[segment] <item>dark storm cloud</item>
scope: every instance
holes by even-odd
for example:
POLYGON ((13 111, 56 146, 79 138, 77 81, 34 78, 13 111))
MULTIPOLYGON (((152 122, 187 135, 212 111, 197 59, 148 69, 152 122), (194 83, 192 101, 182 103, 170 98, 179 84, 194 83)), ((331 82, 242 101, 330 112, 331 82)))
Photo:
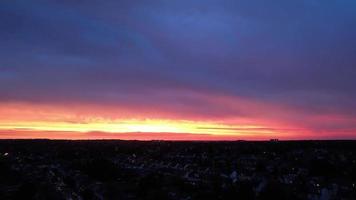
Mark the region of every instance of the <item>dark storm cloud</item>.
MULTIPOLYGON (((337 113, 355 116, 356 98, 356 2, 351 0, 272 1, 122 1, 39 1, 3 0, 0 4, 0 101, 63 101, 74 102, 79 101, 108 102, 121 104, 131 102, 146 105, 170 105, 175 98, 180 100, 177 104, 190 105, 194 98, 184 96, 184 91, 216 94, 220 93, 290 106, 313 113, 337 113)), ((201 103, 201 110, 213 109, 206 103, 201 103)))

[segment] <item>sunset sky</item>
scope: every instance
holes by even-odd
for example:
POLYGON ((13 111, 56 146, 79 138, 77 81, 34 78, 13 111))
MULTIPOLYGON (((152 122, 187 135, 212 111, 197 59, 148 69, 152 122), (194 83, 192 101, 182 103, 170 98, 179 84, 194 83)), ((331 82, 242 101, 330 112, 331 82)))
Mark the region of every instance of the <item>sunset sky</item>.
POLYGON ((175 140, 261 140, 273 138, 288 140, 303 139, 356 139, 356 1, 352 0, 215 0, 70 0, 0 0, 0 138, 100 139, 175 140))

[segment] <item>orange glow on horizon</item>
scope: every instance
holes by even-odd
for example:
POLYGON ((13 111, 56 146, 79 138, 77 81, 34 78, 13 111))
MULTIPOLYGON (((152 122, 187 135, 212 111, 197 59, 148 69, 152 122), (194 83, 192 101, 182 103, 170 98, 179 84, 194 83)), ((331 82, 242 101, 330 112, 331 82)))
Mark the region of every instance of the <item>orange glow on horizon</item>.
MULTIPOLYGON (((124 133, 178 133, 201 134, 206 134, 210 136, 245 137, 251 138, 260 136, 269 137, 280 134, 279 131, 254 122, 239 120, 240 123, 236 123, 230 120, 225 119, 221 120, 211 119, 196 119, 193 117, 186 117, 186 119, 180 119, 177 117, 154 116, 153 119, 147 112, 143 111, 141 116, 126 112, 120 112, 123 110, 114 110, 110 108, 90 106, 77 106, 72 109, 66 107, 26 104, 18 103, 0 105, 0 131, 14 132, 13 138, 20 137, 21 131, 27 131, 45 133, 44 138, 52 138, 47 134, 50 132, 57 134, 61 132, 86 133, 91 132, 103 132, 108 134, 104 137, 115 136, 124 133), (125 113, 125 115, 117 115, 114 113, 125 113)), ((42 136, 37 134, 36 138, 42 136)), ((11 137, 7 134, 6 138, 11 137)))
MULTIPOLYGON (((79 104, 73 105, 54 105, 23 103, 15 103, 0 103, 0 139, 8 138, 37 138, 60 139, 121 139, 148 140, 152 139, 157 140, 233 140, 240 139, 257 140, 275 138, 286 139, 349 138, 354 138, 356 130, 352 129, 341 129, 337 131, 328 131, 306 128, 297 123, 289 123, 293 120, 293 116, 288 109, 280 109, 277 107, 263 107, 259 104, 239 102, 235 105, 239 106, 259 117, 254 117, 224 116, 216 118, 208 116, 198 116, 191 113, 180 115, 173 112, 166 112, 149 108, 140 108, 140 111, 125 107, 117 107, 79 104), (260 117, 261 110, 268 115, 260 117)), ((343 122, 348 120, 352 122, 353 118, 342 118, 336 115, 331 116, 312 116, 307 119, 324 122, 329 121, 339 121, 343 122)), ((235 104, 228 99, 233 109, 235 104)))
POLYGON ((223 135, 249 135, 252 129, 253 134, 255 134, 256 130, 260 133, 267 134, 274 134, 275 132, 264 127, 247 125, 234 126, 222 124, 214 122, 189 121, 183 120, 174 120, 176 121, 168 120, 156 119, 134 120, 98 121, 87 123, 50 122, 28 122, 20 121, 4 124, 0 124, 0 130, 23 130, 46 131, 55 131, 78 132, 91 132, 96 131, 100 132, 113 133, 142 132, 151 133, 187 133, 200 134, 223 135))

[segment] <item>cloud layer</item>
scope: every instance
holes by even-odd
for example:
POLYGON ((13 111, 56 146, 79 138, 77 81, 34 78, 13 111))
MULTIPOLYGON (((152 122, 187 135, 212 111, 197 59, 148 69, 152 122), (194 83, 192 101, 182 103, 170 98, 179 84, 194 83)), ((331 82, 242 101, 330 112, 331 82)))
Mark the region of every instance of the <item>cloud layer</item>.
POLYGON ((349 0, 277 1, 267 2, 262 0, 246 1, 215 1, 211 0, 181 1, 131 1, 127 0, 117 1, 45 1, 5 0, 0 2, 0 103, 4 106, 12 102, 39 105, 63 106, 68 105, 102 105, 130 110, 132 117, 137 117, 143 109, 146 118, 156 117, 157 113, 165 113, 158 117, 168 118, 228 120, 242 118, 270 125, 286 125, 316 131, 324 138, 323 132, 336 135, 345 130, 356 131, 356 2, 349 0))

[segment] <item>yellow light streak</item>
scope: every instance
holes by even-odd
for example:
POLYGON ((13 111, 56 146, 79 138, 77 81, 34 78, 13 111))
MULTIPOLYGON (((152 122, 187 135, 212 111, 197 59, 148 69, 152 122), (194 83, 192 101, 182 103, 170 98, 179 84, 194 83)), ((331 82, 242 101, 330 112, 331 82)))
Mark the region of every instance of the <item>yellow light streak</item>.
MULTIPOLYGON (((0 124, 0 129, 6 130, 17 129, 25 129, 43 131, 62 131, 85 132, 94 132, 96 131, 112 133, 138 132, 165 133, 196 133, 201 134, 224 135, 245 135, 251 133, 251 130, 258 128, 262 128, 264 127, 246 125, 236 126, 226 125, 222 123, 201 121, 170 120, 148 119, 143 120, 131 119, 129 120, 116 120, 110 121, 104 120, 92 121, 88 123, 79 123, 57 122, 31 122, 25 121, 9 122, 0 124)), ((258 132, 271 133, 271 131, 260 131, 258 132)))

